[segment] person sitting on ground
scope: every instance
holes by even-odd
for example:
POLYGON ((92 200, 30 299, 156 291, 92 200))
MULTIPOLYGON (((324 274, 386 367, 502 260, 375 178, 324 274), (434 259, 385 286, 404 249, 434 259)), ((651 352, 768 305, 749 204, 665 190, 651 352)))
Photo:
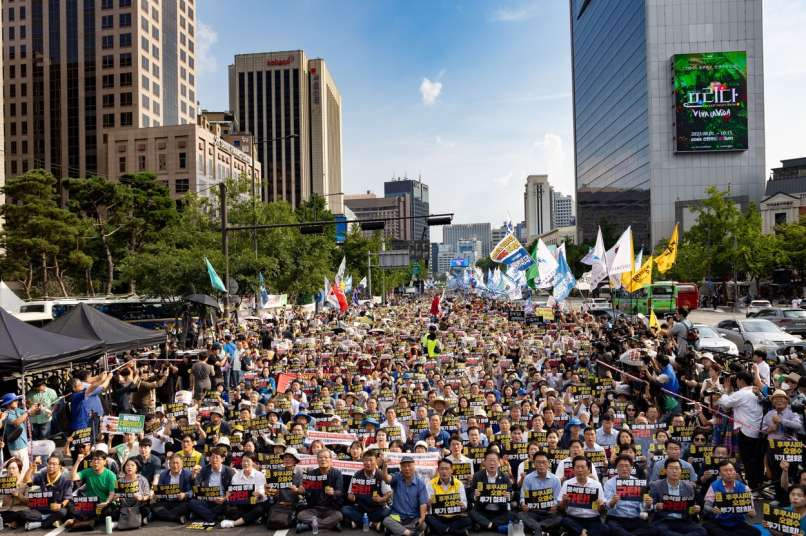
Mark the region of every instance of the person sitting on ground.
POLYGON ((423 533, 425 529, 425 521, 428 510, 428 494, 426 482, 416 473, 414 459, 410 456, 403 455, 400 461, 400 471, 391 476, 388 472, 387 464, 384 460, 382 467, 382 474, 385 481, 393 490, 391 513, 383 521, 383 525, 393 536, 410 536, 423 533))
POLYGON ((744 494, 749 500, 749 507, 754 513, 752 496, 748 487, 742 482, 738 480, 734 464, 728 460, 724 460, 718 464, 719 476, 710 486, 705 496, 704 509, 706 516, 705 527, 710 536, 757 536, 758 532, 754 527, 747 523, 747 514, 738 512, 722 512, 717 501, 717 496, 728 497, 735 494, 744 494))
POLYGON ((431 511, 426 517, 426 524, 434 534, 446 534, 454 536, 465 536, 472 523, 467 514, 468 510, 468 502, 464 486, 459 480, 452 475, 452 462, 446 458, 442 458, 438 464, 438 475, 428 483, 429 503, 431 511))
POLYGON ((232 481, 235 471, 223 463, 226 456, 225 449, 217 447, 210 450, 210 463, 202 468, 195 480, 194 498, 189 502, 189 507, 194 517, 208 523, 215 522, 222 518, 226 510, 226 493, 232 481), (200 497, 203 488, 205 495, 200 497))
POLYGON ((315 518, 320 529, 336 529, 343 518, 341 511, 343 492, 343 478, 340 471, 332 467, 333 453, 327 449, 317 451, 316 457, 318 466, 305 472, 302 480, 303 486, 299 493, 305 497, 305 507, 297 513, 296 533, 300 533, 311 529, 312 524, 315 518))
POLYGON ((470 512, 470 516, 477 530, 494 530, 498 527, 507 525, 511 519, 510 504, 512 497, 512 480, 506 473, 501 470, 500 456, 496 450, 490 449, 485 455, 482 469, 475 473, 470 486, 473 492, 474 504, 470 512), (496 496, 486 493, 485 488, 489 488, 492 484, 496 496), (504 488, 504 494, 500 495, 496 488, 504 488))
POLYGON ((236 472, 231 481, 230 488, 227 493, 227 502, 226 519, 221 521, 221 528, 231 528, 244 525, 250 525, 258 521, 265 514, 266 506, 265 475, 257 466, 254 455, 244 454, 241 460, 241 469, 236 472), (241 487, 249 493, 244 503, 237 499, 232 487, 241 487))
POLYGON ((173 454, 168 462, 168 469, 163 470, 157 477, 157 484, 155 488, 155 497, 156 501, 151 508, 152 514, 155 519, 185 524, 189 513, 189 501, 192 495, 193 477, 190 469, 183 468, 182 457, 178 454, 173 454), (172 489, 177 493, 165 493, 172 489))
POLYGON ((347 504, 342 507, 342 513, 350 522, 354 529, 362 525, 364 515, 367 515, 369 522, 373 524, 373 528, 378 529, 383 519, 389 515, 389 509, 387 505, 392 495, 392 490, 386 482, 377 467, 376 449, 366 449, 362 454, 361 459, 363 466, 362 470, 354 473, 347 490, 347 504))

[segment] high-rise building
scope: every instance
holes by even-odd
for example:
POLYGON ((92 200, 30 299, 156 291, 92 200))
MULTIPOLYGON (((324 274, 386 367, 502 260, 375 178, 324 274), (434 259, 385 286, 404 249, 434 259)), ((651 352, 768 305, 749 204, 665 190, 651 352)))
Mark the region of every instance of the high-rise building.
POLYGON ((408 219, 404 220, 409 228, 411 239, 405 244, 397 244, 394 249, 408 248, 413 259, 424 259, 429 253, 430 234, 427 219, 429 212, 429 187, 419 179, 399 178, 384 182, 384 197, 404 197, 407 201, 406 215, 408 219))
MULTIPOLYGON (((378 197, 373 193, 368 191, 366 194, 344 195, 344 206, 354 214, 356 219, 365 220, 386 220, 383 232, 384 237, 389 241, 411 241, 411 229, 407 221, 399 218, 408 213, 408 204, 410 200, 404 196, 388 197, 378 197)), ((376 231, 361 231, 367 237, 372 236, 376 231)))
POLYGON ((557 191, 553 191, 552 197, 553 207, 552 229, 573 225, 573 197, 557 191))
MULTIPOLYGON (((4 110, 3 95, 0 91, 0 188, 5 187, 5 166, 4 164, 6 152, 8 151, 8 147, 4 143, 4 128, 1 127, 4 125, 3 118, 4 110)), ((3 68, 3 58, 4 54, 0 54, 0 78, 5 76, 3 68)), ((0 193, 0 207, 5 203, 5 198, 4 194, 0 193)), ((1 230, 4 222, 0 219, 0 228, 1 230)))
POLYGON ((109 129, 121 127, 149 127, 170 124, 196 123, 195 47, 196 7, 194 0, 19 0, 3 3, 3 53, 5 64, 3 84, 6 101, 5 125, 7 134, 6 172, 13 175, 35 168, 48 168, 58 179, 105 173, 102 153, 103 137, 109 129))
POLYGON ((294 208, 315 194, 324 196, 328 207, 335 213, 340 213, 342 204, 341 97, 323 59, 308 60, 303 50, 292 51, 235 55, 234 64, 229 66, 229 91, 230 107, 243 131, 249 132, 255 137, 258 159, 263 163, 262 196, 263 201, 287 200, 294 208))
POLYGON ((553 189, 549 183, 547 175, 529 175, 526 180, 524 199, 525 219, 527 231, 527 239, 531 240, 535 237, 550 231, 552 227, 553 215, 553 189))
POLYGON ((671 233, 676 221, 688 229, 696 217, 690 208, 705 197, 708 185, 729 191, 734 201, 742 205, 759 201, 765 188, 762 26, 762 2, 751 0, 720 2, 648 0, 569 0, 571 33, 577 223, 580 240, 595 240, 597 226, 603 221, 621 228, 632 225, 636 249, 649 248, 671 233))
POLYGON ((443 243, 452 245, 456 249, 460 240, 478 240, 481 244, 481 256, 488 256, 492 246, 495 244, 492 239, 491 223, 472 223, 470 224, 454 224, 443 226, 443 243))

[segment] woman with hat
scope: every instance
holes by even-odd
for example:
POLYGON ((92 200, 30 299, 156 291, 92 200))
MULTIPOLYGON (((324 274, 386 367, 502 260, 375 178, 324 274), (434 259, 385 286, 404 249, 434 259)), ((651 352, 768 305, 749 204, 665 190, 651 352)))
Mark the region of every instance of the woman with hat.
POLYGON ((22 397, 13 393, 5 393, 0 400, 0 417, 2 417, 3 439, 7 446, 12 457, 15 457, 22 461, 23 465, 21 469, 24 474, 27 470, 29 461, 28 448, 28 436, 26 422, 29 417, 29 413, 18 405, 22 397))
MULTIPOLYGON (((761 424, 762 431, 766 433, 768 440, 797 441, 798 435, 804 433, 801 416, 791 410, 789 396, 783 389, 776 389, 770 398, 773 408, 765 414, 761 424)), ((767 450, 767 462, 773 474, 772 479, 775 484, 776 498, 779 502, 787 502, 787 491, 780 486, 781 472, 780 462, 776 461, 773 450, 767 450)), ((789 480, 794 480, 797 474, 797 464, 793 463, 788 466, 789 480)))

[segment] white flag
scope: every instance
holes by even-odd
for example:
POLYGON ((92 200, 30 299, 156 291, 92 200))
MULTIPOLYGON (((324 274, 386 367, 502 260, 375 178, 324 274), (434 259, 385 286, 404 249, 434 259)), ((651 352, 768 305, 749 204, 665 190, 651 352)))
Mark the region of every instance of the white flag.
POLYGON ((537 253, 536 261, 538 265, 539 275, 537 282, 537 286, 540 288, 548 288, 552 286, 554 278, 558 265, 557 261, 554 256, 542 240, 538 238, 537 253))
POLYGON ((335 277, 335 282, 338 284, 342 282, 346 269, 346 256, 344 256, 340 264, 335 277))
POLYGON ((631 227, 628 227, 621 236, 611 250, 608 250, 606 255, 609 267, 609 275, 611 276, 632 271, 634 266, 634 258, 632 238, 631 227))
POLYGON ((583 261, 591 266, 590 279, 590 288, 595 289, 602 280, 606 279, 607 275, 606 254, 601 228, 599 228, 595 245, 583 261))

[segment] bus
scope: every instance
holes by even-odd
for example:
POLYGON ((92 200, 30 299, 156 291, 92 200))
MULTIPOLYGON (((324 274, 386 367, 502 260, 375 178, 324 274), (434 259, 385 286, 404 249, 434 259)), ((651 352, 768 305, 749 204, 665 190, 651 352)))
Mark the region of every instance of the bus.
POLYGON ((621 289, 614 292, 613 303, 615 308, 627 314, 640 314, 649 315, 650 304, 656 315, 661 315, 673 312, 681 306, 691 310, 698 308, 700 299, 699 290, 696 284, 670 281, 659 281, 640 289, 632 294, 621 289))
POLYGON ((164 329, 168 324, 176 322, 177 318, 181 318, 182 301, 164 301, 156 299, 133 298, 88 298, 40 300, 25 302, 20 307, 20 312, 14 315, 18 318, 26 322, 40 327, 63 315, 80 303, 85 303, 108 315, 118 319, 144 328, 157 330, 164 329))

